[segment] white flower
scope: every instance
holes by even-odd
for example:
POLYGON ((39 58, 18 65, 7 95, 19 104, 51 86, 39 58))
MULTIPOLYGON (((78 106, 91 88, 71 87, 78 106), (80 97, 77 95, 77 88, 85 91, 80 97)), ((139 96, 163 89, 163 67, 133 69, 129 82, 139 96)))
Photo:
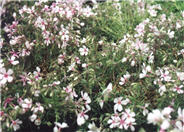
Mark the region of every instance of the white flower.
POLYGON ((86 43, 87 42, 86 38, 83 38, 81 41, 81 43, 86 43))
POLYGON ((127 61, 127 58, 125 56, 122 60, 122 64, 123 63, 127 61))
POLYGON ((133 61, 135 60, 131 61, 131 65, 132 67, 135 66, 135 61, 133 61))
POLYGON ((149 9, 148 11, 149 13, 152 17, 156 17, 157 15, 157 11, 153 9, 149 9))
POLYGON ((110 128, 114 128, 118 126, 119 125, 119 121, 120 119, 118 115, 118 117, 114 116, 111 116, 111 120, 110 118, 107 123, 110 124, 110 128))
POLYGON ((151 72, 151 66, 150 65, 146 66, 145 65, 143 62, 143 66, 142 73, 140 73, 139 78, 141 79, 147 76, 147 72, 151 72))
POLYGON ((183 132, 184 130, 184 125, 181 121, 177 121, 175 124, 177 128, 176 131, 177 132, 183 132))
POLYGON ((179 108, 178 111, 178 120, 182 120, 180 121, 184 122, 184 108, 182 111, 181 108, 179 108))
POLYGON ((88 112, 86 111, 82 111, 78 114, 77 119, 77 124, 80 126, 84 124, 85 123, 85 119, 86 120, 90 117, 84 113, 88 112))
POLYGON ((40 74, 41 69, 38 67, 36 67, 36 71, 33 72, 34 76, 34 77, 36 80, 40 80, 41 79, 40 74))
POLYGON ((184 17, 184 11, 181 12, 183 19, 184 17))
POLYGON ((152 64, 154 60, 153 51, 149 56, 148 64, 149 63, 151 63, 152 64))
POLYGON ((141 79, 145 77, 146 77, 147 73, 148 72, 144 69, 143 69, 141 74, 140 72, 139 78, 141 79))
POLYGON ((23 103, 21 105, 23 109, 28 109, 32 107, 32 99, 26 99, 28 98, 24 99, 23 103))
POLYGON ((91 125, 91 122, 88 126, 88 128, 91 129, 87 132, 101 132, 100 128, 97 128, 94 122, 93 121, 91 125))
POLYGON ((181 27, 180 23, 176 22, 176 29, 182 28, 181 27))
POLYGON ((81 56, 84 56, 88 55, 88 48, 85 46, 82 47, 84 48, 80 48, 79 51, 81 56))
POLYGON ((136 125, 135 120, 134 116, 135 118, 135 113, 133 112, 129 109, 125 109, 125 111, 124 115, 126 119, 125 122, 126 125, 124 126, 126 130, 129 126, 131 130, 131 131, 135 131, 135 129, 133 125, 136 125))
POLYGON ((179 78, 180 81, 184 81, 184 72, 178 72, 176 73, 178 78, 179 78))
POLYGON ((68 73, 70 71, 74 71, 75 69, 75 63, 72 63, 68 68, 68 73))
POLYGON ((175 32, 174 31, 170 31, 170 30, 169 28, 167 35, 168 33, 169 38, 174 38, 174 34, 175 32))
POLYGON ((63 64, 64 63, 65 55, 66 54, 62 54, 58 56, 58 64, 63 64))
POLYGON ((104 43, 103 40, 101 40, 97 42, 99 43, 97 44, 102 45, 104 43))
POLYGON ((4 64, 2 59, 0 57, 0 69, 4 67, 4 64))
POLYGON ((40 103, 36 103, 36 106, 38 107, 33 107, 32 109, 34 113, 37 113, 39 111, 43 113, 44 112, 44 108, 43 105, 42 107, 40 103))
POLYGON ((39 97, 40 91, 41 90, 35 90, 34 92, 34 96, 37 97, 39 97))
POLYGON ((15 39, 11 39, 10 41, 10 45, 15 45, 17 42, 17 40, 15 39))
POLYGON ((166 70, 164 73, 161 69, 160 71, 161 75, 161 80, 167 81, 165 82, 171 81, 171 76, 169 75, 169 71, 166 70))
POLYGON ((123 85, 127 82, 130 77, 130 74, 128 73, 126 74, 122 76, 124 77, 121 77, 119 84, 122 85, 123 85))
POLYGON ((104 103, 104 102, 105 101, 101 100, 100 99, 99 104, 102 110, 104 103))
POLYGON ((34 114, 29 117, 29 119, 32 121, 30 122, 34 122, 36 120, 37 116, 38 115, 34 114))
POLYGON ((170 126, 170 124, 168 120, 164 120, 161 125, 161 129, 165 130, 169 128, 170 126))
POLYGON ((19 61, 15 61, 15 56, 13 56, 7 60, 13 65, 15 65, 19 64, 19 61))
POLYGON ((161 85, 159 89, 160 96, 161 94, 162 96, 165 91, 166 93, 166 86, 165 85, 161 85))
POLYGON ((142 106, 143 110, 143 115, 145 116, 150 112, 146 109, 149 105, 147 102, 143 108, 142 106))
POLYGON ((83 8, 82 13, 85 17, 89 17, 95 14, 93 13, 91 8, 88 6, 85 8, 83 8))
POLYGON ((67 86, 65 89, 65 87, 62 89, 66 90, 64 91, 70 95, 67 97, 66 96, 66 100, 73 99, 74 97, 78 97, 78 96, 74 90, 73 90, 71 85, 67 86))
POLYGON ((112 83, 109 83, 106 89, 105 88, 102 93, 105 97, 106 96, 112 91, 112 83))
POLYGON ((56 125, 53 129, 53 132, 59 132, 59 130, 57 126, 56 125))
POLYGON ((75 61, 77 64, 81 64, 79 57, 75 57, 75 61))
POLYGON ((163 23, 166 19, 166 14, 162 14, 161 16, 161 20, 163 23))
POLYGON ((84 68, 86 68, 88 65, 89 64, 83 63, 82 66, 84 68))
POLYGON ((121 112, 123 108, 122 107, 122 97, 119 97, 114 99, 114 103, 116 103, 114 106, 114 111, 119 110, 117 111, 121 112))
POLYGON ((161 110, 155 109, 157 110, 153 110, 151 114, 150 112, 147 117, 148 123, 153 123, 155 125, 163 120, 164 117, 163 116, 161 112, 159 111, 161 110))
POLYGON ((84 100, 85 100, 87 104, 91 103, 91 100, 89 96, 88 97, 88 93, 85 92, 84 94, 82 90, 81 92, 81 95, 83 99, 84 100))
POLYGON ((128 126, 126 122, 125 121, 126 119, 124 115, 122 115, 119 121, 119 124, 118 125, 120 129, 126 128, 125 129, 126 131, 128 128, 128 126))
POLYGON ((170 113, 174 111, 173 108, 169 107, 165 107, 162 111, 162 115, 167 118, 171 118, 170 113))
POLYGON ((114 99, 114 103, 116 103, 114 106, 114 111, 119 110, 117 111, 121 112, 123 108, 122 109, 122 105, 127 105, 129 103, 129 99, 123 100, 122 101, 122 97, 119 97, 114 99))
POLYGON ((10 75, 13 74, 13 70, 11 69, 9 69, 6 73, 6 69, 5 68, 1 68, 0 71, 0 84, 6 84, 6 82, 12 82, 13 81, 13 77, 10 75))
POLYGON ((126 121, 128 124, 135 121, 134 116, 135 118, 135 113, 133 112, 129 109, 125 109, 125 111, 124 115, 126 119, 126 121))
POLYGON ((122 76, 119 83, 120 85, 124 85, 126 81, 122 76))
POLYGON ((22 124, 22 121, 21 121, 18 119, 14 121, 13 120, 11 126, 13 127, 14 131, 18 131, 16 130, 20 129, 20 124, 22 124))
POLYGON ((55 124, 54 130, 52 131, 57 132, 61 132, 59 131, 63 128, 67 128, 68 127, 67 123, 63 122, 62 124, 58 122, 53 123, 55 124))
POLYGON ((41 124, 41 120, 39 118, 35 120, 34 124, 38 126, 41 124))
POLYGON ((184 90, 180 89, 183 88, 183 85, 179 85, 181 86, 175 86, 173 89, 173 91, 178 93, 179 94, 183 94, 184 92, 184 90))

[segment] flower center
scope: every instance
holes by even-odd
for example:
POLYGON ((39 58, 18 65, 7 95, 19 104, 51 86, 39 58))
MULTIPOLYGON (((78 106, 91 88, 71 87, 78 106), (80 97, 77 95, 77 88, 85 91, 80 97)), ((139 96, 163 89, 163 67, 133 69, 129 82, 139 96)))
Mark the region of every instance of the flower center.
POLYGON ((8 78, 8 74, 6 72, 4 75, 5 78, 8 78))

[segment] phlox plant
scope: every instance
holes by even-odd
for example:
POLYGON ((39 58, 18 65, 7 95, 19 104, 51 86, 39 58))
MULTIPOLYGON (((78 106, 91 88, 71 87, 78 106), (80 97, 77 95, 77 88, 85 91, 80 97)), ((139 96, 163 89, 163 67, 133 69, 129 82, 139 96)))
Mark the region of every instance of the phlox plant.
POLYGON ((9 2, 5 7, 4 13, 10 13, 12 21, 8 22, 6 17, 3 17, 3 23, 0 42, 1 51, 0 68, 1 103, 0 118, 2 125, 2 131, 27 131, 33 127, 36 129, 46 126, 54 132, 69 131, 108 132, 113 131, 133 131, 184 132, 184 45, 183 41, 184 35, 184 13, 183 6, 179 7, 177 2, 171 2, 178 11, 165 12, 167 3, 163 3, 151 1, 147 2, 141 0, 135 1, 120 1, 116 0, 103 3, 98 3, 93 0, 90 6, 86 4, 84 0, 58 0, 54 1, 42 0, 33 2, 26 2, 16 9, 11 12, 8 7, 9 2))

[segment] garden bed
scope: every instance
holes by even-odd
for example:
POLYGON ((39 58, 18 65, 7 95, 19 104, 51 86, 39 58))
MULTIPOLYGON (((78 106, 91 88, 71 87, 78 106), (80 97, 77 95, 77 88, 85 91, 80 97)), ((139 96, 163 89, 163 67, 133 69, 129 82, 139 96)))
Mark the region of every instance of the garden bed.
POLYGON ((41 0, 39 1, 24 1, 20 2, 16 1, 7 2, 4 6, 1 17, 1 34, 0 45, 1 49, 0 70, 1 104, 0 116, 2 131, 10 132, 14 131, 21 132, 75 132, 73 131, 82 132, 86 131, 91 132, 118 132, 122 131, 155 132, 184 132, 184 65, 184 2, 180 1, 169 1, 165 2, 159 1, 118 1, 118 0, 102 2, 96 1, 88 2, 80 0, 62 0, 53 1, 41 0))

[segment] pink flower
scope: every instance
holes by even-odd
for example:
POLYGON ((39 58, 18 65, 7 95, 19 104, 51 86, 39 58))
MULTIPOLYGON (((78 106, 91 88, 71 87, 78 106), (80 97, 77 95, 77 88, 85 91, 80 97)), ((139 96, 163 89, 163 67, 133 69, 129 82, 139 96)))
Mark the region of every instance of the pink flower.
POLYGON ((23 86, 27 85, 26 84, 27 79, 28 81, 27 76, 27 74, 26 73, 22 73, 24 74, 19 76, 20 77, 22 82, 23 82, 23 86))
POLYGON ((8 82, 12 82, 13 81, 13 77, 10 75, 13 74, 13 70, 11 69, 9 69, 6 73, 6 69, 5 68, 1 68, 0 71, 0 84, 6 84, 8 82))
POLYGON ((6 100, 4 102, 4 108, 6 108, 7 104, 11 103, 14 99, 15 98, 6 98, 6 100))
POLYGON ((13 55, 11 56, 14 56, 18 58, 19 58, 18 53, 18 52, 13 51, 9 52, 13 55))

